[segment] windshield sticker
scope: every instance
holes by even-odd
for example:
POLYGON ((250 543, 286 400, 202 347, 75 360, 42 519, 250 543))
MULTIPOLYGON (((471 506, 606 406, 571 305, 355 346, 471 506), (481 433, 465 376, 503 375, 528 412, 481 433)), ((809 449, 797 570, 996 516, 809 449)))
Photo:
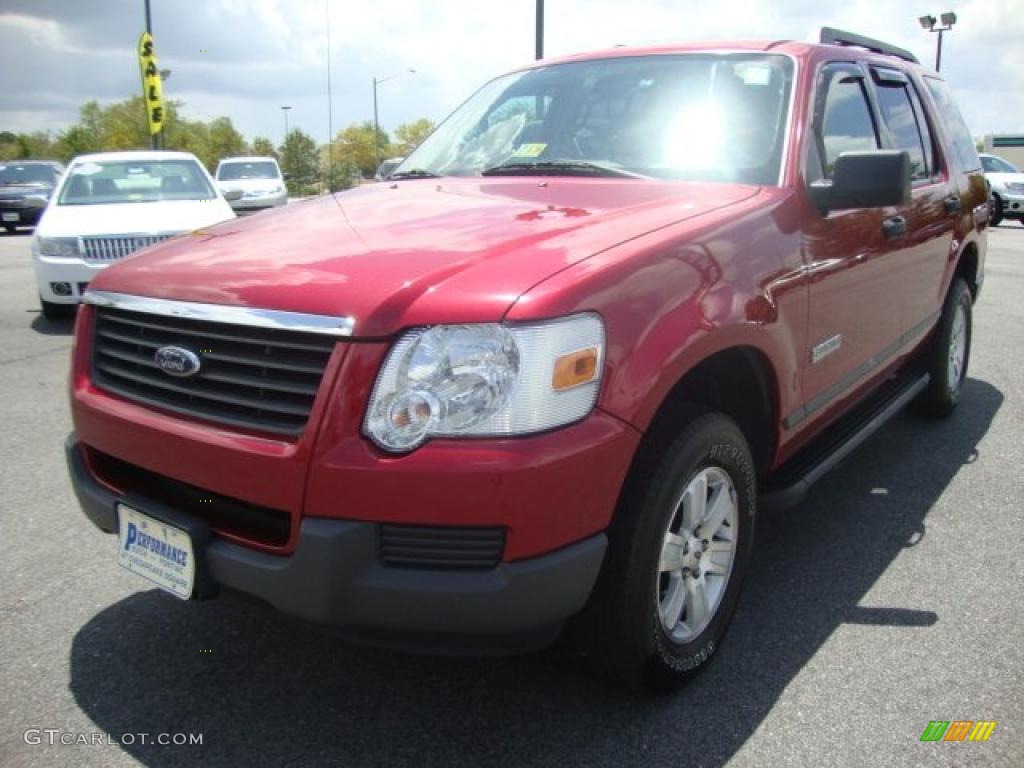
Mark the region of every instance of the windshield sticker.
POLYGON ((86 163, 75 168, 74 170, 76 174, 87 175, 92 175, 100 172, 104 169, 101 165, 94 163, 86 163))
POLYGON ((519 145, 513 153, 511 157, 524 158, 535 158, 542 154, 547 147, 547 143, 528 143, 519 145))

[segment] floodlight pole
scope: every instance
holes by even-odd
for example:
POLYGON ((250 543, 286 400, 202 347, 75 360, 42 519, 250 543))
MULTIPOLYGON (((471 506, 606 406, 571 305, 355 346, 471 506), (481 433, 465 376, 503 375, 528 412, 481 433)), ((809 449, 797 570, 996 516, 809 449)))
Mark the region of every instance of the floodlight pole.
POLYGON ((954 25, 957 21, 957 15, 952 11, 941 14, 940 19, 943 26, 936 28, 936 17, 931 15, 921 16, 918 20, 923 29, 927 31, 937 33, 938 35, 935 65, 935 70, 939 72, 941 64, 943 36, 944 32, 951 31, 954 25))

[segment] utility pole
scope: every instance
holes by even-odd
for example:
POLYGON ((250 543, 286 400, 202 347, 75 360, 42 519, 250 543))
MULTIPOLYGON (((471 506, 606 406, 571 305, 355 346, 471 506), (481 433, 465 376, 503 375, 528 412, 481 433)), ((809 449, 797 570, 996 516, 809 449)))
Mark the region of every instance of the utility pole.
POLYGON ((535 59, 539 60, 543 58, 544 37, 544 0, 536 0, 536 17, 535 40, 535 59))

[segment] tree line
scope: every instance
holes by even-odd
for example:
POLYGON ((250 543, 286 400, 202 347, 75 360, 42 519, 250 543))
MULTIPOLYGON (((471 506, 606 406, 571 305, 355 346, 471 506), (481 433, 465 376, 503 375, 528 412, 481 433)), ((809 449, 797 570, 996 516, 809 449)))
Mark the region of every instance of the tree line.
MULTIPOLYGON (((273 156, 277 159, 284 173, 288 174, 290 194, 310 194, 328 188, 332 190, 344 189, 375 173, 377 156, 382 159, 406 155, 432 131, 434 126, 429 120, 421 119, 397 127, 393 138, 383 129, 375 130, 371 121, 354 123, 339 131, 329 145, 321 145, 300 129, 291 129, 281 145, 276 147, 268 137, 258 136, 249 141, 235 128, 229 117, 218 117, 209 121, 187 119, 182 113, 182 101, 167 101, 162 143, 166 149, 192 152, 212 173, 222 158, 243 155, 273 156)), ((141 96, 102 106, 93 100, 80 107, 79 122, 56 134, 46 131, 23 133, 0 131, 0 161, 29 158, 58 160, 66 164, 75 156, 86 153, 150 148, 150 140, 141 96)))

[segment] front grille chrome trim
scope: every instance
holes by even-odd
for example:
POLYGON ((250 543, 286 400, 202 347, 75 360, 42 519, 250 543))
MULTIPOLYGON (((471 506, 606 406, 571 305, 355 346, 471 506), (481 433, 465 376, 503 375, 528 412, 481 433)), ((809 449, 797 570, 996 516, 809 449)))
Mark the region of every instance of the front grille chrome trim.
POLYGON ((211 322, 280 330, 304 332, 339 337, 349 337, 354 333, 355 319, 349 316, 335 316, 299 313, 295 312, 162 299, 105 291, 88 290, 83 297, 84 303, 128 311, 211 322))

